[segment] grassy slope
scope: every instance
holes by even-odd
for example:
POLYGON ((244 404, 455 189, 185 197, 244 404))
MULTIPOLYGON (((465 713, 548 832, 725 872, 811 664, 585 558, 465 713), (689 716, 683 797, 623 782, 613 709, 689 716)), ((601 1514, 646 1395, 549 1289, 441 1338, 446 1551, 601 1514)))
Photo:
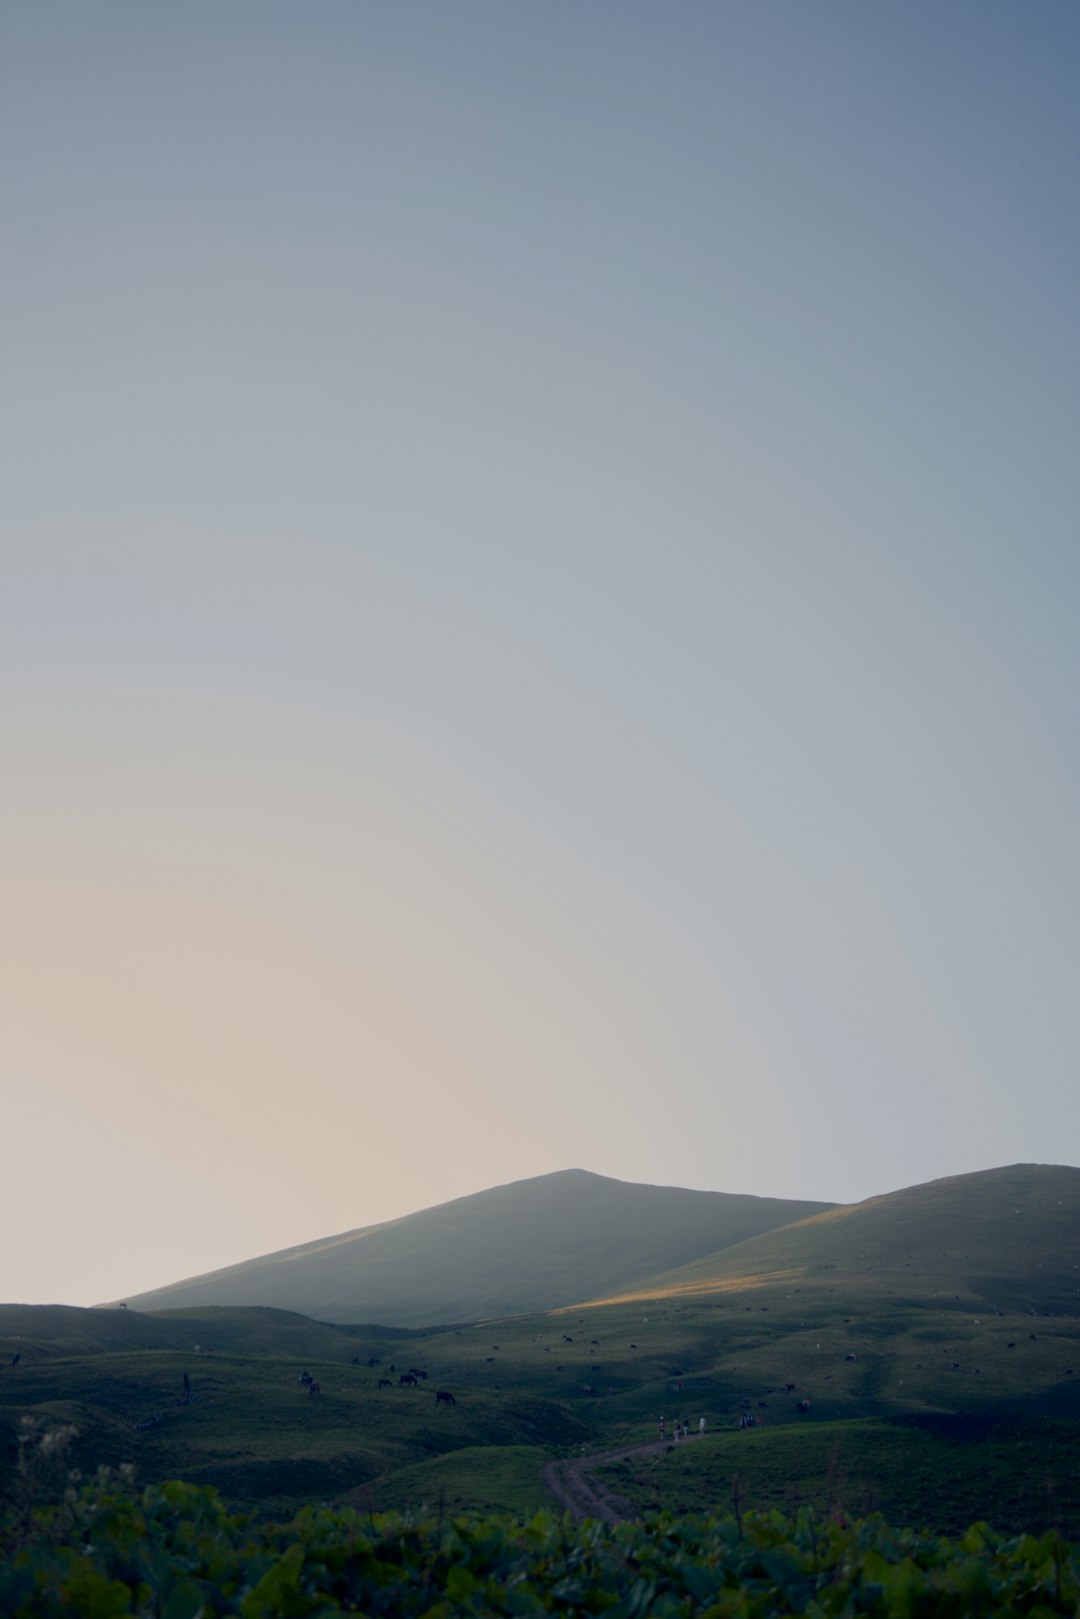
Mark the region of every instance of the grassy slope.
POLYGON ((743 1509, 779 1509, 791 1514, 807 1504, 819 1515, 863 1516, 875 1510, 896 1526, 925 1527, 944 1534, 961 1534, 971 1523, 983 1520, 1006 1532, 1021 1532, 1034 1524, 1055 1527, 1074 1538, 1080 1526, 1080 1423, 1002 1418, 984 1422, 965 1420, 903 1426, 894 1421, 860 1421, 726 1433, 599 1470, 606 1487, 638 1512, 661 1508, 683 1512, 730 1508, 736 1492, 743 1509))
POLYGON ((982 1310, 1073 1309, 1080 1307, 1080 1169, 1058 1166, 1017 1165, 938 1181, 827 1211, 793 1225, 767 1233, 651 1278, 644 1286, 603 1294, 602 1301, 702 1295, 766 1284, 880 1294, 906 1300, 952 1299, 982 1310))
POLYGON ((606 1290, 629 1287, 641 1279, 819 1210, 827 1205, 630 1184, 574 1170, 498 1187, 383 1225, 345 1234, 178 1283, 128 1301, 141 1310, 212 1304, 275 1305, 326 1320, 351 1322, 376 1320, 411 1326, 499 1317, 558 1306, 606 1290))

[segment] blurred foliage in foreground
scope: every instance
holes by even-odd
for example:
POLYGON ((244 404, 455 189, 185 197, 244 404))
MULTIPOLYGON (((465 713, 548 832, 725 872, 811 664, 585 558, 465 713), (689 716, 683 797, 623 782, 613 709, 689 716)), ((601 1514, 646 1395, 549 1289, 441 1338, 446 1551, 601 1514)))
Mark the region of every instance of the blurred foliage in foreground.
POLYGON ((1005 1538, 981 1523, 957 1541, 914 1530, 893 1531, 877 1517, 850 1523, 818 1521, 806 1510, 793 1519, 774 1512, 717 1518, 661 1514, 613 1529, 592 1522, 577 1526, 543 1513, 524 1526, 504 1517, 371 1515, 325 1508, 307 1508, 286 1525, 268 1525, 231 1512, 212 1489, 174 1482, 133 1493, 122 1478, 104 1477, 89 1486, 72 1485, 60 1504, 11 1512, 1 1528, 0 1613, 12 1616, 78 1615, 82 1619, 135 1615, 166 1619, 201 1619, 234 1614, 246 1619, 293 1619, 351 1613, 449 1619, 456 1615, 605 1614, 611 1619, 688 1616, 704 1619, 765 1619, 766 1615, 904 1616, 1075 1615, 1080 1605, 1080 1549, 1056 1534, 1005 1538))

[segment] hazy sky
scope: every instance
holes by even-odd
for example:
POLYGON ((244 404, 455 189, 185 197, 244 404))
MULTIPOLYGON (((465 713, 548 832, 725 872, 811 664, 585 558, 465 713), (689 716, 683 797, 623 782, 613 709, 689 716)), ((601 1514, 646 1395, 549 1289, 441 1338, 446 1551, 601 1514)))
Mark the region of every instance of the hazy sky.
POLYGON ((10 0, 0 12, 1 561, 0 580, 0 1298, 91 1303, 524 1176, 575 1165, 629 1179, 843 1201, 1017 1159, 1080 1163, 1080 554, 1080 109, 1080 13, 1072 0, 973 4, 431 0, 160 5, 10 0))

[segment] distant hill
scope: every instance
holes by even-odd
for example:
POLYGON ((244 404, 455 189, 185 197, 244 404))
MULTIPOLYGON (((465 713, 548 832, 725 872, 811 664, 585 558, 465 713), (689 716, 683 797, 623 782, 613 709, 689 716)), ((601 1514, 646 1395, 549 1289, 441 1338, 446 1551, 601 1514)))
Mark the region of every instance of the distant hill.
MULTIPOLYGON (((224 1351, 228 1354, 350 1358, 359 1342, 360 1327, 332 1325, 279 1309, 211 1307, 162 1311, 149 1316, 133 1308, 83 1308, 72 1306, 0 1305, 0 1364, 9 1363, 14 1355, 36 1361, 141 1350, 172 1351, 224 1351)), ((378 1328, 381 1337, 409 1336, 378 1328)))
POLYGON ((763 1286, 890 1295, 897 1301, 962 1303, 984 1311, 1080 1312, 1080 1169, 1065 1166, 1015 1165, 939 1180, 822 1212, 653 1276, 643 1286, 598 1294, 595 1303, 731 1292, 763 1286))
POLYGON ((600 1294, 634 1287, 636 1283, 772 1229, 826 1211, 833 1205, 627 1183, 579 1170, 568 1170, 483 1191, 394 1221, 333 1236, 129 1298, 131 1308, 140 1311, 219 1305, 271 1306, 338 1323, 378 1322, 396 1326, 447 1324, 547 1310, 600 1294))

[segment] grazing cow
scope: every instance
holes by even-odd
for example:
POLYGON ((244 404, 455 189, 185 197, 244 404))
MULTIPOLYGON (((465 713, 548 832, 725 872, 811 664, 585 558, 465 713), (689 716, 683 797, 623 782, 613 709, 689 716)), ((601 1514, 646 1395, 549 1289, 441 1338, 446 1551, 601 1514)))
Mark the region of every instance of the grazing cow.
POLYGON ((856 1355, 853 1353, 848 1353, 845 1357, 845 1361, 854 1362, 856 1359, 856 1355))
POLYGON ((493 1364, 495 1360, 495 1356, 488 1356, 484 1358, 486 1364, 493 1364))
POLYGON ((318 1380, 312 1379, 308 1385, 308 1395, 312 1397, 321 1395, 321 1385, 318 1380))
POLYGON ((638 1346, 637 1347, 636 1343, 631 1343, 629 1346, 631 1350, 636 1350, 638 1346))
POLYGON ((595 1387, 588 1385, 583 1385, 581 1391, 584 1395, 595 1395, 596 1391, 595 1387))
POLYGON ((398 1382, 398 1386, 416 1386, 417 1382, 417 1378, 411 1373, 404 1373, 399 1375, 398 1382))
POLYGON ((456 1406, 456 1401, 455 1397, 450 1391, 440 1390, 435 1393, 435 1400, 436 1406, 443 1404, 450 1406, 456 1406))
POLYGON ((960 1363, 956 1362, 952 1362, 950 1365, 950 1369, 956 1370, 960 1370, 960 1363))
POLYGON ((563 1337, 563 1343, 571 1343, 574 1341, 572 1337, 568 1335, 564 1334, 563 1337))
POLYGON ((393 1386, 392 1381, 388 1378, 380 1378, 377 1385, 379 1389, 388 1388, 392 1388, 393 1386))
POLYGON ((599 1347, 599 1344, 597 1340, 591 1340, 591 1347, 599 1347))
POLYGON ((796 1409, 801 1414, 807 1414, 810 1408, 810 1402, 805 1399, 798 1401, 796 1409))
POLYGON ((785 1391, 790 1392, 795 1390, 796 1386, 795 1382, 788 1382, 785 1386, 785 1391))

